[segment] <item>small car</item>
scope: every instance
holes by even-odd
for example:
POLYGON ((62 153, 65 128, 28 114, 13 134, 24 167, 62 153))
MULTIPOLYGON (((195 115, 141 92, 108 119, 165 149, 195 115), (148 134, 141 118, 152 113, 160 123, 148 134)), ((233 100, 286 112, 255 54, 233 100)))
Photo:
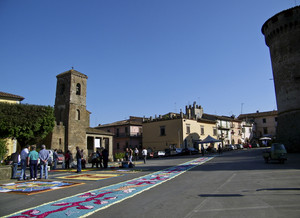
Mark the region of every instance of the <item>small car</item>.
POLYGON ((245 147, 241 144, 235 144, 234 146, 238 149, 243 149, 245 147))
POLYGON ((279 143, 273 143, 270 148, 263 151, 263 157, 266 163, 267 163, 271 160, 276 160, 283 164, 287 159, 287 152, 284 145, 279 143))

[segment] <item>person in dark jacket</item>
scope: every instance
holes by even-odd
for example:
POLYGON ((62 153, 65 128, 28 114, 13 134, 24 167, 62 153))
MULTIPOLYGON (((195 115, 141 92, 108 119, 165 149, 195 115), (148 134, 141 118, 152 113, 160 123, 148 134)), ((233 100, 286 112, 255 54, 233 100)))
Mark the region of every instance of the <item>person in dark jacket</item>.
POLYGON ((102 153, 103 158, 103 162, 104 168, 107 168, 108 166, 108 155, 109 157, 108 150, 105 148, 103 148, 102 153))
POLYGON ((18 151, 17 151, 11 155, 12 169, 12 179, 16 179, 16 175, 18 166, 18 162, 19 164, 21 160, 20 157, 20 155, 18 151))

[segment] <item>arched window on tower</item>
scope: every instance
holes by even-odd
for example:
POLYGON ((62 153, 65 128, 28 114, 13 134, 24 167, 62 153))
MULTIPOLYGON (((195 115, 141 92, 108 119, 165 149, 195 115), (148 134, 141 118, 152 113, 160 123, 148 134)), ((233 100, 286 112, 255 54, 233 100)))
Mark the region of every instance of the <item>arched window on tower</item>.
POLYGON ((76 95, 81 95, 81 84, 79 83, 77 83, 76 88, 76 95))
POLYGON ((76 120, 80 120, 80 110, 78 108, 76 111, 76 120))

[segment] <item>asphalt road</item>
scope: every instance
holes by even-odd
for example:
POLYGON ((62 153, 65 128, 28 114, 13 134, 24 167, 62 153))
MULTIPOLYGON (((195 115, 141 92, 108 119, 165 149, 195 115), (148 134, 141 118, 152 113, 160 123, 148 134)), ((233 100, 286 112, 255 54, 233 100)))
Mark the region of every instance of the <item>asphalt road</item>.
MULTIPOLYGON (((284 165, 276 162, 265 164, 262 158, 262 149, 251 149, 227 152, 205 163, 190 170, 173 179, 135 196, 113 205, 90 216, 91 217, 176 217, 184 218, 200 217, 300 217, 300 154, 288 154, 288 160, 284 165)), ((194 155, 172 158, 153 159, 145 164, 138 164, 137 169, 143 170, 138 173, 126 174, 120 177, 97 181, 83 181, 84 185, 32 195, 21 195, 5 193, 0 193, 0 217, 20 210, 25 209, 93 189, 106 186, 135 178, 194 159, 200 156, 194 155)), ((62 172, 54 173, 50 172, 50 179, 54 179, 59 175, 66 175, 62 172)), ((100 173, 100 171, 93 171, 93 173, 100 173)))

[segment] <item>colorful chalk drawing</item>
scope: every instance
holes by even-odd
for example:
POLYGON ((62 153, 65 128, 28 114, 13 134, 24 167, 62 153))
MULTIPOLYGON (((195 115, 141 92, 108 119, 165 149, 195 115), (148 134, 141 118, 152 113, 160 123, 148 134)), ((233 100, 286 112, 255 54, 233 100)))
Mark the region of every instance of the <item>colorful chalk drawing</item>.
POLYGON ((47 181, 43 180, 45 181, 35 181, 19 182, 11 183, 0 185, 0 192, 8 192, 20 194, 24 194, 28 195, 40 193, 42 192, 55 190, 57 189, 69 187, 84 184, 82 183, 67 182, 59 181, 47 181))
POLYGON ((204 163, 212 159, 214 157, 202 157, 173 167, 131 180, 98 189, 92 190, 88 192, 79 194, 52 202, 46 203, 36 207, 17 212, 6 217, 22 218, 31 217, 35 217, 39 218, 46 217, 65 217, 69 216, 84 217, 88 216, 94 213, 134 196, 172 179, 191 169, 204 163))
POLYGON ((68 179, 85 180, 99 180, 111 178, 119 176, 122 176, 122 174, 80 174, 76 175, 66 176, 61 177, 57 177, 55 178, 68 179))

